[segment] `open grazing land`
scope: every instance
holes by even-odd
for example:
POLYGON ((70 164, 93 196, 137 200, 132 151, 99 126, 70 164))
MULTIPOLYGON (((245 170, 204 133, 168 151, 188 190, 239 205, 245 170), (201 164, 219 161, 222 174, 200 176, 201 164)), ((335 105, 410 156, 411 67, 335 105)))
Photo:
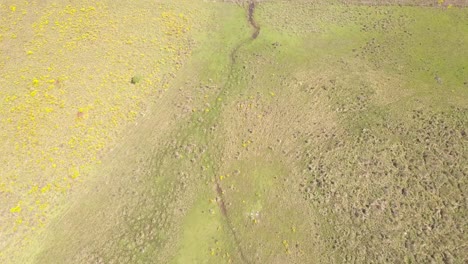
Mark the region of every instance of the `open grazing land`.
POLYGON ((0 0, 0 264, 157 263, 181 264, 214 263, 281 264, 348 263, 468 263, 468 2, 464 0, 234 0, 230 1, 178 0, 0 0))

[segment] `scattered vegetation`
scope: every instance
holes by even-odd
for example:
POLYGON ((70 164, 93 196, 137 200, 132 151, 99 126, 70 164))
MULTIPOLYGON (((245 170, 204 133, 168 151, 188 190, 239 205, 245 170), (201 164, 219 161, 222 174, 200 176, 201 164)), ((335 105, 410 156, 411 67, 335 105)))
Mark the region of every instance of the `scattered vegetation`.
POLYGON ((0 212, 2 216, 0 252, 19 253, 33 235, 42 229, 56 209, 69 194, 82 183, 86 183, 90 172, 101 162, 101 156, 115 146, 126 127, 146 112, 150 101, 169 88, 168 83, 173 78, 192 51, 190 32, 193 23, 190 10, 181 10, 172 5, 151 3, 151 8, 134 6, 136 12, 129 13, 126 7, 110 6, 112 2, 90 1, 67 4, 29 2, 25 1, 14 5, 0 4, 1 87, 0 98, 1 131, 0 162, 2 166, 0 181, 0 198, 2 202, 0 212), (128 80, 133 74, 132 83, 140 83, 136 89, 129 86, 128 80), (143 72, 147 78, 143 79, 132 72, 143 72))
POLYGON ((249 1, 207 3, 138 1, 129 6, 118 1, 89 1, 61 4, 28 2, 0 4, 0 96, 1 150, 0 206, 0 263, 31 263, 69 262, 74 263, 369 263, 463 263, 468 259, 466 247, 467 127, 468 120, 466 50, 466 12, 457 1, 431 1, 430 7, 419 7, 420 1, 400 1, 398 5, 361 1, 267 1, 254 5, 254 29, 248 15, 249 1))

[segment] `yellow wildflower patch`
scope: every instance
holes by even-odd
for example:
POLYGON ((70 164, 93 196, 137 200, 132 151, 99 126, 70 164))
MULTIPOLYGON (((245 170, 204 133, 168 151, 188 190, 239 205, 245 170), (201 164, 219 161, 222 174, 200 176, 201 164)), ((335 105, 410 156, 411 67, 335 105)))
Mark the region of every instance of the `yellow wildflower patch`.
POLYGON ((48 192, 50 190, 51 186, 50 182, 49 184, 48 184, 42 188, 41 189, 41 193, 43 193, 43 194, 48 192))
MULTIPOLYGON (((59 200, 55 198, 75 186, 77 177, 84 182, 92 167, 100 164, 100 153, 114 142, 119 132, 131 122, 135 122, 146 106, 153 102, 160 90, 169 88, 170 82, 164 75, 175 76, 175 72, 191 52, 191 36, 187 34, 191 28, 191 15, 170 9, 160 10, 158 17, 149 12, 133 16, 121 16, 115 13, 103 2, 91 1, 93 6, 80 3, 66 3, 40 4, 36 1, 28 1, 10 5, 0 5, 3 11, 14 12, 1 18, 9 27, 0 30, 0 39, 12 41, 11 52, 0 53, 0 61, 10 64, 2 69, 2 79, 10 85, 0 92, 0 111, 4 116, 1 121, 0 138, 9 138, 14 143, 5 149, 4 162, 12 166, 1 167, 3 175, 15 175, 20 172, 25 174, 16 186, 2 178, 0 184, 0 200, 6 199, 7 209, 14 213, 21 213, 25 223, 38 223, 39 215, 48 214, 46 208, 54 208, 59 200), (129 88, 130 78, 134 73, 146 76, 138 86, 129 88), (136 30, 128 35, 119 33, 121 26, 139 28, 142 24, 150 30, 136 30), (38 16, 32 24, 20 15, 33 11, 38 16), (29 59, 12 63, 15 53, 21 54, 29 59), (96 46, 101 41, 109 41, 97 52, 96 46), (15 206, 15 196, 24 198, 22 203, 15 206), (148 45, 154 46, 154 53, 146 52, 148 45), (22 32, 30 32, 27 42, 22 32), (126 66, 121 68, 109 67, 117 64, 126 66), (26 159, 31 161, 24 169, 26 159), (77 64, 75 58, 84 59, 77 64), (133 45, 124 44, 128 39, 133 45), (40 197, 40 204, 33 203, 40 197), (140 72, 132 72, 136 67, 140 72)), ((14 230, 16 217, 5 219, 5 230, 14 230)), ((15 235, 5 232, 6 237, 22 236, 19 231, 15 235)), ((30 234, 29 226, 25 227, 25 234, 30 234)), ((44 216, 40 222, 45 223, 48 218, 44 216)))
POLYGON ((80 173, 77 167, 72 167, 70 170, 70 177, 73 179, 75 179, 79 177, 80 175, 80 173))
POLYGON ((36 78, 34 78, 32 82, 32 85, 37 87, 38 85, 39 87, 39 80, 36 78))
POLYGON ((20 213, 22 210, 21 206, 19 203, 18 205, 10 209, 10 212, 13 213, 20 213))

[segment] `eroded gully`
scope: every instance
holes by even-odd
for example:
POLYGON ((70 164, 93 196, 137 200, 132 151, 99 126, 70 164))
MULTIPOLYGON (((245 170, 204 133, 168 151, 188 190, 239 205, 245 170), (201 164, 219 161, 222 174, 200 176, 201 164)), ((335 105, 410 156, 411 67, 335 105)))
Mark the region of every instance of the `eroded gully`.
MULTIPOLYGON (((250 38, 246 39, 242 41, 231 51, 230 56, 230 69, 228 73, 228 77, 226 82, 221 89, 220 93, 222 93, 234 83, 232 81, 234 76, 233 71, 236 61, 237 54, 242 47, 252 42, 259 36, 260 32, 260 27, 257 23, 254 16, 255 10, 257 3, 254 1, 249 1, 247 9, 247 18, 250 25, 254 30, 250 38)), ((235 243, 238 251, 239 256, 244 263, 249 263, 251 262, 244 252, 241 241, 232 222, 230 215, 230 213, 227 209, 226 205, 226 201, 223 190, 218 178, 214 173, 214 178, 217 195, 217 199, 219 207, 235 243)))

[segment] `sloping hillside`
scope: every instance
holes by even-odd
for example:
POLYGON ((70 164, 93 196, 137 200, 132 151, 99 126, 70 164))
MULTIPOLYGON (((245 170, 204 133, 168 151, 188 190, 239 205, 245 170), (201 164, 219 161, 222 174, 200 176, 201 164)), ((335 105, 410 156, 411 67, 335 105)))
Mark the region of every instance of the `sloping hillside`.
POLYGON ((467 249, 468 126, 468 12, 455 1, 441 1, 422 8, 416 0, 372 5, 362 1, 217 1, 140 1, 134 2, 86 0, 63 3, 2 1, 0 5, 0 165, 0 263, 463 263, 468 260, 467 249))

